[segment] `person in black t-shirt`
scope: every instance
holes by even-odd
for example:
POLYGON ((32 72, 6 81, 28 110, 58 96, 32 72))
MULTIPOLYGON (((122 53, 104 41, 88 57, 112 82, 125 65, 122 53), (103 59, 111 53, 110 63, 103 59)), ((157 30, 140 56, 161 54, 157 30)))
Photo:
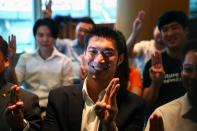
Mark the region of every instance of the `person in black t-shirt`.
POLYGON ((155 109, 157 107, 177 98, 178 97, 182 96, 185 92, 185 90, 182 85, 181 81, 181 77, 180 75, 181 71, 180 66, 181 68, 181 62, 180 58, 181 54, 181 51, 186 39, 188 23, 188 19, 187 17, 183 12, 179 11, 168 11, 159 17, 157 24, 161 32, 162 36, 163 39, 166 44, 167 48, 162 54, 156 52, 152 56, 151 60, 146 63, 143 75, 143 79, 144 77, 143 84, 144 88, 143 97, 148 104, 151 105, 151 109, 155 109))

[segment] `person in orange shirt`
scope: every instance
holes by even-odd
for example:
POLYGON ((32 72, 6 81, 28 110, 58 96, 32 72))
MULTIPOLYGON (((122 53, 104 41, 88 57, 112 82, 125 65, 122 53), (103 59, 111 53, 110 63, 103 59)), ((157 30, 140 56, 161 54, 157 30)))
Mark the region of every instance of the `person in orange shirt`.
POLYGON ((129 79, 128 90, 129 91, 140 96, 141 96, 142 92, 142 79, 140 71, 135 67, 131 66, 130 69, 129 79))

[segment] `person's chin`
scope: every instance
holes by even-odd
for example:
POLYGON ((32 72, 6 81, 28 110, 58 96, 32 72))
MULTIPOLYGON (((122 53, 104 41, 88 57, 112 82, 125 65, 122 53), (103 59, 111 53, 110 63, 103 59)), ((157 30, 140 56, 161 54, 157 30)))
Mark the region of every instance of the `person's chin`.
POLYGON ((179 46, 180 45, 176 42, 172 42, 174 43, 169 43, 168 46, 170 49, 177 49, 179 46))
POLYGON ((49 46, 44 46, 42 47, 41 48, 41 49, 46 50, 51 50, 51 47, 49 46))
POLYGON ((94 71, 90 73, 90 76, 94 78, 94 77, 98 79, 98 78, 101 79, 103 78, 104 80, 106 75, 107 77, 108 73, 106 70, 94 70, 94 71))

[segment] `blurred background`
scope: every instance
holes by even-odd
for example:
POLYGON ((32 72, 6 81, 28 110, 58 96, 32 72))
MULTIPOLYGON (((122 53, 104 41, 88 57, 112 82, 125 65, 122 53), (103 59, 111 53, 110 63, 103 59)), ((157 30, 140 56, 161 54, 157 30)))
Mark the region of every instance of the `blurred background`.
MULTIPOLYGON (((53 12, 52 17, 54 18, 58 16, 66 16, 73 19, 85 16, 89 16, 92 17, 96 24, 104 24, 112 26, 114 25, 118 28, 124 33, 127 38, 131 30, 132 26, 132 21, 135 17, 140 9, 144 9, 147 13, 151 14, 144 17, 149 17, 154 21, 163 10, 159 9, 158 14, 151 15, 154 11, 153 7, 157 4, 163 6, 161 0, 52 0, 52 8, 53 12), (154 2, 154 4, 146 4, 148 3, 154 2), (160 1, 161 3, 157 2, 160 1)), ((36 49, 36 45, 33 36, 32 31, 32 27, 35 21, 36 20, 41 17, 41 10, 45 10, 45 3, 49 1, 45 0, 0 0, 0 33, 4 39, 8 40, 8 35, 12 34, 16 35, 17 39, 17 53, 26 52, 30 52, 36 49)), ((191 22, 196 23, 197 16, 197 0, 174 0, 177 4, 170 3, 171 0, 165 0, 166 10, 167 8, 171 9, 175 7, 175 9, 182 8, 189 16, 191 22), (178 4, 177 1, 180 3, 183 2, 183 7, 178 4)), ((152 30, 149 29, 151 28, 154 26, 155 22, 153 22, 149 19, 147 19, 147 28, 145 25, 143 35, 138 39, 149 39, 152 35, 152 30), (149 30, 151 31, 145 31, 149 30)), ((75 27, 71 25, 64 28, 69 32, 73 32, 62 35, 62 37, 68 37, 72 38, 74 33, 74 29, 75 27)), ((194 28, 190 28, 195 32, 197 30, 195 23, 194 28)), ((190 37, 197 37, 193 35, 197 33, 191 33, 190 37)), ((157 7, 156 10, 161 7, 157 7)))

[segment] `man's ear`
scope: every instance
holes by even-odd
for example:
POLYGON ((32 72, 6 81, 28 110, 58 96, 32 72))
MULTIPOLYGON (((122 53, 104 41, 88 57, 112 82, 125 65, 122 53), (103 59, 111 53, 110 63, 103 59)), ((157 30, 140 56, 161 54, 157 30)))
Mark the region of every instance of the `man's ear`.
POLYGON ((10 66, 10 62, 9 58, 5 58, 4 68, 5 67, 6 68, 10 66))
POLYGON ((119 57, 118 62, 118 67, 124 60, 124 54, 121 54, 119 57))

